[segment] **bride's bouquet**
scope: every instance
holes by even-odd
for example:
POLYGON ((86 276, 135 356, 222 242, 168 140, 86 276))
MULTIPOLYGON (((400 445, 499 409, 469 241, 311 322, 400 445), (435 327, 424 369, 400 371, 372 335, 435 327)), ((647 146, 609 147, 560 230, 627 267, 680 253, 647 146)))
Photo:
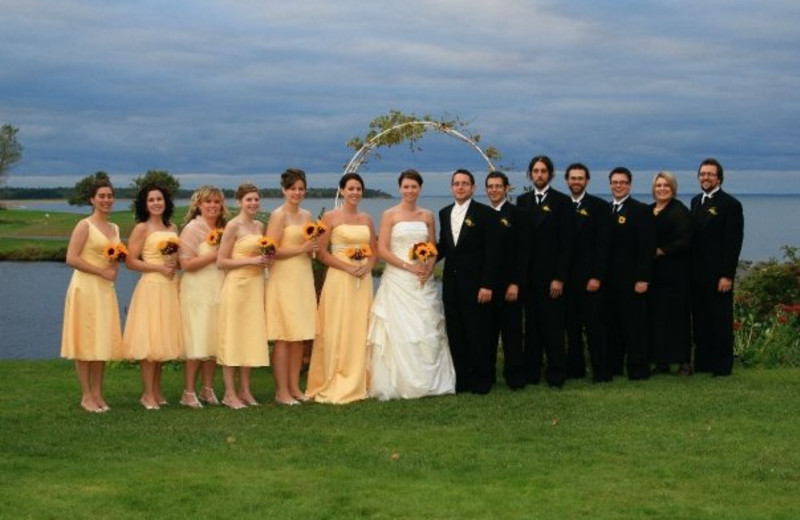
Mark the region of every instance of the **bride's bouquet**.
MULTIPOLYGON (((409 259, 412 261, 417 261, 425 265, 426 265, 431 258, 435 258, 438 254, 435 244, 431 242, 420 242, 415 244, 410 248, 409 255, 409 259)), ((421 287, 424 286, 425 282, 421 282, 421 287)))

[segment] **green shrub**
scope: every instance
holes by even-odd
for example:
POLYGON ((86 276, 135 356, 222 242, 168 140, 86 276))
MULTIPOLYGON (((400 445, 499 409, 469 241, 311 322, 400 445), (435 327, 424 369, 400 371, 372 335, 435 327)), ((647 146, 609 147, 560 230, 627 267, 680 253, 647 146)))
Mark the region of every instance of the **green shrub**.
POLYGON ((746 266, 737 281, 734 311, 734 354, 744 365, 768 368, 782 366, 800 367, 800 260, 797 247, 783 246, 785 261, 770 260, 746 266))

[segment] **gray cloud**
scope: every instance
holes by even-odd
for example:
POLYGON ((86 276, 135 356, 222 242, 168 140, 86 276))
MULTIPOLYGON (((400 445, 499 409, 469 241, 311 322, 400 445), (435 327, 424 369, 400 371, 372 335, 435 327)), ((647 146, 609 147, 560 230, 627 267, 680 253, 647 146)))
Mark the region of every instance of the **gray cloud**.
MULTIPOLYGON (((626 2, 473 1, 455 2, 412 0, 400 3, 347 1, 93 2, 86 0, 0 1, 5 21, 0 43, 6 51, 0 58, 0 120, 19 126, 25 158, 12 174, 83 174, 100 169, 134 174, 155 166, 175 172, 247 174, 275 172, 292 163, 317 172, 338 172, 353 152, 344 146, 348 138, 366 131, 368 121, 394 107, 407 112, 458 115, 489 143, 501 148, 507 165, 522 167, 533 153, 547 152, 561 164, 580 159, 599 169, 621 164, 644 168, 692 169, 703 155, 717 154, 729 168, 796 169, 800 46, 800 7, 793 1, 626 2)), ((423 153, 411 158, 405 150, 387 153, 380 167, 391 171, 413 162, 444 171, 469 153, 450 142, 426 138, 423 153)))

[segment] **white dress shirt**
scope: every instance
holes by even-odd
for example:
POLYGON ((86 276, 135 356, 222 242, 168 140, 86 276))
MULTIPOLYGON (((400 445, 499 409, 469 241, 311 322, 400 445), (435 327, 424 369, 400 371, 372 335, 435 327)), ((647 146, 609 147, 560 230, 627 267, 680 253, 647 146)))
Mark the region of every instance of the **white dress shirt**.
POLYGON ((465 218, 471 199, 470 199, 462 204, 455 203, 451 211, 450 221, 452 235, 453 235, 454 244, 457 244, 462 226, 464 222, 465 218))

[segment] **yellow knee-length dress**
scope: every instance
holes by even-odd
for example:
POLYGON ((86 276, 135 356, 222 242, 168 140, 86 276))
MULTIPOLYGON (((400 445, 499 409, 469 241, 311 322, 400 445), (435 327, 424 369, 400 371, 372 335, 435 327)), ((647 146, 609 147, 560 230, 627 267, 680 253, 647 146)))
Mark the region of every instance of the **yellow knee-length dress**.
MULTIPOLYGON (((256 265, 227 270, 220 295, 219 318, 219 349, 217 353, 217 360, 219 364, 227 366, 269 366, 269 359, 264 319, 264 294, 265 288, 264 269, 256 265)), ((261 235, 251 234, 236 239, 231 256, 235 259, 261 255, 257 241, 261 235)))
MULTIPOLYGON (((286 259, 276 260, 270 269, 266 290, 266 317, 267 336, 269 340, 298 341, 313 339, 316 331, 316 295, 311 260, 308 254, 301 254, 286 259)), ((279 249, 286 246, 302 244, 305 239, 302 225, 285 226, 279 249)))
MULTIPOLYGON (((84 272, 76 269, 73 273, 67 292, 65 301, 61 348, 61 357, 85 361, 104 361, 122 358, 122 336, 118 303, 114 283, 94 274, 84 272)), ((95 267, 105 268, 110 265, 105 253, 108 247, 112 247, 120 242, 118 225, 112 224, 116 236, 111 240, 92 223, 90 219, 86 219, 88 226, 88 237, 80 253, 81 258, 95 267)))
MULTIPOLYGON (((366 398, 368 385, 368 360, 367 337, 369 314, 373 298, 372 276, 368 274, 360 280, 340 269, 328 268, 318 307, 317 332, 313 347, 306 394, 318 402, 342 404, 366 398)), ((370 230, 368 226, 343 224, 335 227, 331 232, 331 251, 338 259, 351 264, 356 264, 346 254, 347 248, 370 244, 370 230)))
MULTIPOLYGON (((123 340, 124 358, 132 360, 143 360, 161 362, 183 358, 183 341, 179 295, 179 282, 177 277, 170 278, 159 272, 147 272, 142 274, 133 292, 124 330, 123 340)), ((172 231, 155 231, 146 237, 142 251, 142 261, 152 264, 163 265, 167 262, 167 257, 160 252, 159 247, 160 243, 170 238, 178 239, 177 234, 172 231)))
MULTIPOLYGON (((180 302, 186 359, 202 360, 217 356, 219 335, 218 330, 218 320, 219 298, 225 276, 224 272, 213 262, 195 271, 182 273, 180 284, 180 302)), ((211 245, 204 238, 192 247, 186 247, 190 238, 205 237, 210 228, 199 218, 188 223, 181 236, 181 253, 187 253, 186 248, 195 251, 194 256, 205 256, 218 249, 218 245, 211 245)))

